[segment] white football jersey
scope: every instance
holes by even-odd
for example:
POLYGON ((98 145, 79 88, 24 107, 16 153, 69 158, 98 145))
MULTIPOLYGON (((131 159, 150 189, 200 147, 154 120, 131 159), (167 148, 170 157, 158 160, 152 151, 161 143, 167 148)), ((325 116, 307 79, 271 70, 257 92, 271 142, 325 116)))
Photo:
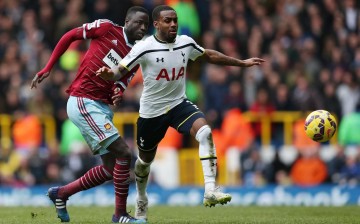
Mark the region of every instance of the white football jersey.
POLYGON ((129 70, 138 64, 140 64, 142 71, 144 83, 144 87, 140 102, 140 109, 139 113, 142 118, 151 118, 159 116, 166 113, 179 104, 186 98, 185 89, 186 70, 188 61, 189 59, 194 60, 205 52, 204 48, 200 47, 192 38, 185 35, 177 36, 174 43, 167 43, 158 39, 153 35, 135 44, 131 51, 121 60, 120 64, 129 70))

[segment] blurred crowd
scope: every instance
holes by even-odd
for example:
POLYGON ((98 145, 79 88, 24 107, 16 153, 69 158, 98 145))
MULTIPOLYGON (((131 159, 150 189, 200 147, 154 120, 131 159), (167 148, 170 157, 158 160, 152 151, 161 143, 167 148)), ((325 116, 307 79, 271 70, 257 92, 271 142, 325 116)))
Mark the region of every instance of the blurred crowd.
MULTIPOLYGON (((238 158, 241 184, 257 186, 270 183, 284 184, 315 185, 322 183, 346 183, 357 184, 360 180, 360 73, 360 2, 352 0, 153 0, 0 0, 0 114, 8 114, 14 117, 13 138, 10 143, 2 139, 0 151, 0 185, 23 186, 72 181, 100 161, 92 156, 81 136, 67 119, 66 109, 67 95, 65 91, 76 74, 76 68, 87 48, 87 41, 73 43, 51 72, 51 76, 37 90, 30 90, 31 79, 47 62, 54 47, 61 36, 70 29, 97 19, 108 19, 123 26, 127 9, 134 5, 144 6, 151 12, 156 5, 169 4, 175 8, 179 17, 179 33, 191 36, 205 48, 215 49, 227 55, 238 58, 261 57, 267 61, 262 66, 245 69, 206 64, 201 61, 190 63, 187 72, 187 96, 203 110, 214 131, 214 137, 220 154, 226 154, 227 149, 235 145, 240 154, 238 158), (333 146, 310 143, 292 147, 298 153, 294 153, 288 145, 284 156, 279 149, 284 146, 280 139, 283 134, 283 127, 273 126, 273 156, 262 156, 264 148, 260 143, 261 131, 260 124, 237 123, 227 117, 231 115, 241 119, 242 112, 249 111, 260 116, 278 111, 311 111, 317 109, 325 109, 332 112, 338 119, 339 145, 333 146), (57 143, 45 144, 40 136, 44 134, 37 116, 49 115, 55 118, 57 143), (238 138, 239 142, 225 141, 230 134, 231 139, 238 138), (75 137, 78 141, 68 142, 67 136, 75 137), (231 130, 230 125, 239 132, 235 135, 231 130)), ((113 110, 138 112, 141 89, 141 78, 137 77, 125 93, 122 106, 113 110)), ((194 147, 193 143, 185 138, 179 147, 194 147)), ((303 128, 303 120, 298 127, 303 128)), ((154 31, 150 26, 150 34, 154 31)))

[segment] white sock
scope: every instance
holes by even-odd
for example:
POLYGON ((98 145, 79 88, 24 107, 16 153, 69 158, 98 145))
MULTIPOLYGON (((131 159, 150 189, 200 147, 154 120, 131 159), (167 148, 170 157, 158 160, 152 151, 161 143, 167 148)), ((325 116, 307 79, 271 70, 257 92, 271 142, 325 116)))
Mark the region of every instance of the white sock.
POLYGON ((136 184, 138 198, 142 198, 146 197, 146 191, 148 179, 150 171, 150 167, 151 163, 147 163, 138 158, 135 163, 135 171, 134 169, 136 184))
POLYGON ((214 190, 215 188, 215 184, 217 164, 216 150, 215 146, 213 142, 211 130, 209 126, 205 125, 206 126, 201 127, 196 134, 196 139, 199 143, 199 156, 202 164, 205 186, 205 191, 214 190))

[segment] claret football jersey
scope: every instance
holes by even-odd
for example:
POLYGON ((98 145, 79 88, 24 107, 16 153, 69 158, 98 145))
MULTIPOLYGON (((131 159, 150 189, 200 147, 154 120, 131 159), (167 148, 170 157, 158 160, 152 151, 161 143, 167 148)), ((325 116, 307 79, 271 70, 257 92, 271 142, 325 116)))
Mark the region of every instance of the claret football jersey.
MULTIPOLYGON (((95 100, 100 100, 108 104, 112 104, 111 95, 112 97, 114 82, 112 81, 107 81, 95 75, 96 71, 103 66, 107 66, 111 68, 117 67, 124 56, 130 51, 133 46, 128 41, 125 33, 124 28, 108 20, 97 20, 91 23, 85 23, 82 27, 82 34, 84 39, 91 39, 90 45, 80 65, 76 76, 74 80, 67 90, 70 95, 83 97, 95 100)), ((133 76, 134 72, 139 67, 136 67, 120 80, 118 82, 122 87, 123 92, 133 76)))
POLYGON ((198 57, 203 54, 205 50, 195 42, 192 38, 185 35, 177 36, 173 43, 167 43, 157 39, 155 35, 153 35, 137 43, 128 54, 120 63, 123 66, 129 70, 133 69, 136 65, 140 64, 142 71, 144 83, 144 87, 140 102, 140 116, 144 118, 150 118, 159 116, 166 113, 180 103, 186 98, 185 89, 186 70, 188 61, 189 59, 194 60, 198 57))

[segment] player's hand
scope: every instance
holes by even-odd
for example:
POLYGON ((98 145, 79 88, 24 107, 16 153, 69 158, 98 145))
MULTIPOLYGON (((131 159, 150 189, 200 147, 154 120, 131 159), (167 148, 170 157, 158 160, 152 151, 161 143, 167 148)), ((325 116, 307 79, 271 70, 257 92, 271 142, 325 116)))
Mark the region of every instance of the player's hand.
POLYGON ((113 92, 112 101, 113 101, 113 105, 118 106, 120 105, 123 98, 123 94, 120 88, 118 87, 116 87, 113 92))
POLYGON ((113 71, 109 68, 104 66, 105 67, 103 67, 96 71, 96 76, 98 76, 104 79, 104 80, 108 80, 115 81, 114 78, 115 80, 115 75, 113 71))
POLYGON ((243 59, 244 65, 244 67, 250 67, 256 65, 262 65, 260 64, 266 61, 264 59, 253 57, 255 58, 251 58, 244 60, 243 59))
POLYGON ((50 72, 40 73, 40 72, 36 74, 33 79, 31 83, 31 89, 36 88, 37 88, 37 84, 40 83, 46 78, 50 75, 50 72))

